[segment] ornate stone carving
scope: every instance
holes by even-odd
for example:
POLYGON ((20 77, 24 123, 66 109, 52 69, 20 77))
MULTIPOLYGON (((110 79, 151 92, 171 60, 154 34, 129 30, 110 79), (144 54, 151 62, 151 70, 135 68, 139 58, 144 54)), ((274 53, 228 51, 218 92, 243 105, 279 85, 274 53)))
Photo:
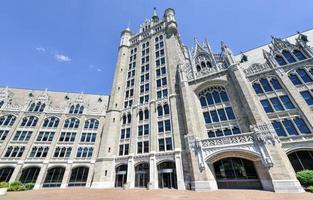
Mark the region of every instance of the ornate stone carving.
POLYGON ((253 64, 248 68, 245 70, 244 71, 246 75, 246 76, 250 76, 261 73, 266 71, 271 70, 271 66, 267 63, 262 64, 258 63, 255 63, 253 64))
POLYGON ((257 143, 258 142, 266 144, 270 144, 274 145, 278 143, 280 143, 280 141, 277 135, 276 135, 274 130, 271 125, 264 123, 260 123, 262 124, 258 124, 250 125, 250 129, 253 130, 254 134, 254 139, 257 143))
POLYGON ((212 138, 204 140, 202 140, 202 145, 204 148, 209 147, 217 146, 221 146, 233 144, 238 144, 253 143, 253 137, 252 133, 245 133, 247 134, 232 135, 232 136, 217 138, 212 138))

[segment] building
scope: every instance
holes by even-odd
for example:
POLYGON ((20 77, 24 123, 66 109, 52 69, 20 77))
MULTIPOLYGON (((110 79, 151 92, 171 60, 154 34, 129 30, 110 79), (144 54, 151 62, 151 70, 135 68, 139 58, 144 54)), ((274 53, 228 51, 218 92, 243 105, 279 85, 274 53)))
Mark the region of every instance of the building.
POLYGON ((99 148, 101 135, 103 128, 107 106, 109 100, 109 96, 46 91, 22 89, 0 88, 0 95, 0 181, 11 181, 19 180, 25 183, 31 182, 35 184, 35 188, 50 187, 85 186, 90 188, 95 163, 99 148))
POLYGON ((22 101, 14 114, 20 118, 37 113, 39 122, 28 143, 23 139, 17 143, 15 138, 28 138, 21 135, 23 120, 12 124, 12 128, 3 129, 1 133, 8 136, 1 143, 0 179, 13 180, 22 179, 24 169, 37 166, 36 187, 54 187, 85 186, 95 188, 106 188, 123 187, 128 188, 147 187, 151 189, 164 188, 191 189, 197 191, 209 191, 226 188, 260 189, 278 192, 303 192, 294 172, 304 169, 313 169, 313 48, 313 29, 284 39, 273 37, 271 43, 245 52, 235 56, 225 43, 221 42, 221 52, 216 53, 212 51, 207 41, 201 44, 195 39, 195 47, 191 50, 184 46, 180 38, 174 9, 166 9, 161 20, 155 10, 151 19, 147 20, 141 25, 138 33, 134 33, 128 28, 122 32, 110 101, 107 96, 55 93, 40 91, 3 89, 3 103, 1 116, 8 116, 15 105, 7 102, 22 101), (46 158, 33 159, 30 155, 37 155, 39 146, 35 140, 46 130, 40 127, 45 117, 57 115, 47 102, 51 102, 56 107, 62 105, 57 112, 61 121, 75 117, 82 121, 89 119, 100 120, 94 144, 81 143, 85 130, 80 123, 73 143, 64 142, 61 138, 72 137, 72 131, 68 137, 65 129, 67 122, 61 123, 56 130, 56 135, 51 143, 45 143, 49 148, 46 158), (73 149, 68 159, 52 156, 69 146, 73 149), (90 155, 82 149, 90 145, 95 148, 90 159, 82 159, 80 155, 90 155), (68 114, 78 104, 86 107, 85 113, 68 114), (48 105, 45 111, 39 112, 43 102, 48 105), (90 108, 100 109, 95 115, 90 108), (16 155, 22 155, 18 158, 11 158, 14 151, 16 155), (24 146, 23 153, 15 145, 24 146), (42 102, 39 106, 32 106, 34 102, 42 102), (37 101, 45 95, 46 101, 37 101), (83 174, 88 169, 88 175, 83 174), (60 145, 61 150, 56 149, 60 145))

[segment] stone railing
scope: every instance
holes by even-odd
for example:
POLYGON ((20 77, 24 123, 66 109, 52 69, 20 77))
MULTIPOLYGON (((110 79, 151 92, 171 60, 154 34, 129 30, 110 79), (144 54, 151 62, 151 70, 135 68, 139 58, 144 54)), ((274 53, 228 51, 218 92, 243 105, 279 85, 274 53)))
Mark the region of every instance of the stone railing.
POLYGON ((251 132, 247 133, 246 133, 235 135, 233 135, 225 137, 211 138, 203 140, 201 140, 202 146, 203 148, 207 148, 219 146, 223 146, 227 145, 227 146, 231 145, 244 144, 251 143, 251 145, 254 141, 253 133, 251 132))

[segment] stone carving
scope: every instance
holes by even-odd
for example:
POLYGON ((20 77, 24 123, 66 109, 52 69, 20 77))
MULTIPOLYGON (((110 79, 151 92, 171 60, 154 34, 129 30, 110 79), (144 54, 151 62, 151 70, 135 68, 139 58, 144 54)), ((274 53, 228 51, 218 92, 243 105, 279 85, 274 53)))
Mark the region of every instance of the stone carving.
POLYGON ((258 63, 255 63, 251 65, 248 69, 244 70, 244 71, 246 75, 246 76, 250 76, 261 73, 265 71, 267 71, 271 69, 271 66, 267 63, 262 64, 258 63))
POLYGON ((204 140, 202 140, 202 145, 204 148, 209 147, 215 146, 219 146, 233 144, 240 144, 249 143, 253 143, 253 137, 252 133, 245 133, 247 134, 232 135, 232 136, 217 138, 212 138, 204 140))
POLYGON ((260 123, 262 124, 258 124, 250 125, 250 129, 253 130, 254 134, 254 139, 257 143, 258 142, 266 144, 270 144, 274 145, 278 143, 280 143, 280 141, 277 135, 276 135, 274 130, 271 125, 264 123, 260 123))

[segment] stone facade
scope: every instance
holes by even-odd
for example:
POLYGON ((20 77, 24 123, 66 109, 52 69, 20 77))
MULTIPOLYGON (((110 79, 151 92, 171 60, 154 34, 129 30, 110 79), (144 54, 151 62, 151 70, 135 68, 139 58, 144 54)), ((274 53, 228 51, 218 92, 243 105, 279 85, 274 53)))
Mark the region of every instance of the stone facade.
MULTIPOLYGON (((13 138, 19 128, 17 122, 10 128, 6 138, 1 144, 1 156, 0 165, 4 167, 11 166, 15 167, 9 181, 19 179, 24 168, 28 166, 39 166, 41 169, 36 180, 36 188, 57 186, 53 173, 61 174, 63 178, 60 187, 75 186, 85 186, 95 188, 105 188, 122 187, 128 188, 147 187, 151 189, 164 188, 191 189, 197 191, 211 191, 220 188, 236 188, 261 189, 278 192, 304 192, 296 178, 295 172, 304 169, 313 169, 312 137, 313 125, 313 51, 311 47, 313 38, 313 29, 284 39, 273 37, 271 43, 235 56, 225 43, 221 42, 221 52, 214 54, 207 41, 201 44, 195 39, 195 47, 191 50, 185 46, 180 39, 174 9, 166 9, 162 20, 158 17, 155 10, 151 19, 142 24, 138 33, 134 33, 128 28, 122 32, 110 101, 104 96, 57 93, 3 88, 1 117, 13 111, 18 120, 35 112, 26 111, 36 99, 44 98, 47 106, 45 112, 35 113, 39 120, 28 142, 22 141, 26 152, 36 143, 35 134, 41 130, 40 125, 45 117, 57 115, 63 124, 64 119, 73 116, 67 112, 72 104, 86 105, 86 112, 72 115, 83 121, 90 118, 99 120, 96 141, 92 144, 81 144, 78 137, 84 130, 81 123, 77 129, 76 140, 69 144, 60 143, 57 138, 64 130, 58 125, 55 138, 49 143, 45 143, 49 148, 49 152, 44 159, 30 159, 27 153, 18 158, 6 158, 8 145, 17 145, 13 138), (57 145, 71 146, 74 153, 79 145, 92 145, 94 149, 92 157, 88 159, 77 159, 72 151, 70 158, 52 158, 53 151, 57 145), (87 166, 89 170, 87 178, 73 178, 73 170, 77 166, 87 166), (47 169, 56 165, 65 167, 63 172, 58 171, 50 174, 47 179, 47 169), (11 103, 19 99, 20 103, 11 103)), ((84 177, 83 172, 76 170, 78 177, 84 177)))

